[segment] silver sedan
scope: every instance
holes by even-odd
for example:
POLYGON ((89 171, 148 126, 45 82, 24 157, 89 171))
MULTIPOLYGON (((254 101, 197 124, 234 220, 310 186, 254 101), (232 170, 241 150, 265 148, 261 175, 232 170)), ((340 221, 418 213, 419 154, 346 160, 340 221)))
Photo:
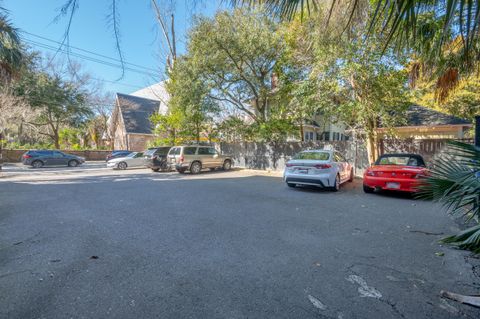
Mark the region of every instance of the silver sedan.
POLYGON ((143 152, 133 152, 128 155, 124 157, 121 157, 110 160, 107 163, 107 167, 115 169, 120 169, 124 170, 128 168, 133 168, 144 167, 145 165, 145 161, 143 157, 143 152))

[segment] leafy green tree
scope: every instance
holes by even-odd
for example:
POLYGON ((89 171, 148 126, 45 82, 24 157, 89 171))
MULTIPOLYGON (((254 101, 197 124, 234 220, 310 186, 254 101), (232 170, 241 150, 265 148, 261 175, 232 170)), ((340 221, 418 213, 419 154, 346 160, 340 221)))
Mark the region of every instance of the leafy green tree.
POLYGON ((29 123, 39 128, 40 133, 50 138, 54 144, 56 148, 60 148, 60 130, 66 126, 78 126, 85 122, 92 113, 91 109, 86 102, 86 92, 82 90, 73 83, 63 80, 59 75, 51 75, 44 72, 38 72, 29 71, 22 75, 21 80, 15 83, 14 88, 16 95, 24 97, 31 107, 40 113, 36 119, 29 123))
POLYGON ((59 131, 59 138, 60 146, 64 149, 80 149, 81 147, 81 142, 80 137, 82 133, 79 129, 67 127, 68 128, 64 128, 59 131))
POLYGON ((170 108, 169 109, 168 113, 164 115, 165 114, 156 113, 151 116, 150 120, 154 128, 154 132, 156 136, 152 146, 164 145, 166 146, 177 145, 183 142, 183 141, 179 133, 182 127, 183 119, 183 114, 177 110, 170 108))
POLYGON ((382 56, 375 47, 365 48, 362 44, 349 42, 343 44, 339 51, 333 52, 327 51, 319 55, 314 74, 321 74, 321 77, 315 77, 320 92, 319 97, 322 102, 326 114, 332 114, 345 123, 349 124, 353 128, 365 134, 370 163, 374 162, 378 156, 378 139, 377 130, 380 125, 392 128, 403 119, 402 112, 407 108, 409 99, 407 84, 407 71, 398 68, 397 61, 394 57, 382 56), (326 61, 331 54, 335 57, 333 61, 326 61), (336 84, 332 88, 332 81, 336 84), (334 94, 328 93, 323 92, 334 92, 334 94))
POLYGON ((467 119, 473 122, 476 115, 480 115, 480 82, 479 78, 467 80, 460 84, 458 88, 454 91, 451 97, 445 103, 442 108, 451 114, 459 117, 467 119))
POLYGON ((474 122, 475 116, 480 114, 480 78, 476 77, 472 77, 460 82, 455 90, 449 94, 447 98, 441 101, 436 98, 435 82, 423 81, 417 84, 414 101, 419 104, 468 120, 474 122))
POLYGON ((201 133, 205 131, 213 116, 218 110, 217 102, 210 97, 209 93, 209 89, 203 79, 197 64, 188 56, 177 58, 170 74, 170 78, 166 85, 167 90, 170 94, 169 107, 174 118, 181 121, 181 130, 177 130, 177 134, 183 136, 184 139, 191 137, 192 140, 200 141, 201 133))
POLYGON ((428 0, 386 0, 364 1, 353 0, 324 2, 315 0, 230 0, 235 5, 256 5, 264 7, 271 15, 289 20, 293 19, 296 15, 321 14, 323 22, 320 27, 324 33, 332 32, 327 27, 333 24, 344 33, 352 35, 353 39, 359 40, 358 35, 355 31, 360 27, 368 26, 369 30, 366 38, 367 42, 379 35, 385 39, 384 45, 380 50, 386 50, 389 46, 396 48, 400 52, 406 51, 413 53, 413 57, 417 63, 412 64, 412 75, 414 79, 422 69, 424 74, 435 79, 438 92, 437 98, 443 99, 455 88, 461 78, 476 73, 480 60, 480 48, 478 44, 480 39, 480 3, 476 1, 462 0, 457 1, 445 0, 432 1, 428 0))
POLYGON ((218 12, 213 19, 207 18, 198 18, 189 34, 188 50, 187 57, 198 73, 199 79, 208 89, 208 98, 217 101, 225 109, 232 109, 237 110, 248 116, 255 122, 263 122, 267 120, 270 113, 268 101, 271 93, 271 77, 276 70, 277 62, 280 58, 284 49, 284 42, 277 31, 277 24, 260 13, 241 10, 236 10, 232 12, 218 12))
POLYGON ((229 116, 218 123, 218 134, 221 140, 229 142, 238 142, 251 141, 255 138, 253 136, 254 134, 251 126, 249 125, 243 120, 237 116, 229 116))
POLYGON ((405 60, 399 58, 397 54, 391 51, 381 52, 385 42, 372 36, 367 44, 360 40, 365 37, 365 31, 358 29, 358 41, 345 36, 340 37, 323 34, 318 25, 322 21, 313 19, 299 26, 296 33, 306 35, 296 38, 290 43, 292 64, 297 60, 305 61, 307 66, 299 71, 308 75, 294 84, 292 101, 300 104, 299 113, 306 112, 320 112, 327 118, 339 121, 349 125, 351 129, 365 136, 370 162, 374 161, 378 156, 377 146, 378 142, 377 129, 380 125, 391 128, 400 122, 403 117, 402 113, 406 108, 410 98, 407 85, 408 73, 403 67, 405 60), (296 41, 310 43, 307 50, 304 45, 299 45, 296 41), (306 29, 317 30, 307 34, 306 29), (309 40, 304 39, 309 36, 309 40))

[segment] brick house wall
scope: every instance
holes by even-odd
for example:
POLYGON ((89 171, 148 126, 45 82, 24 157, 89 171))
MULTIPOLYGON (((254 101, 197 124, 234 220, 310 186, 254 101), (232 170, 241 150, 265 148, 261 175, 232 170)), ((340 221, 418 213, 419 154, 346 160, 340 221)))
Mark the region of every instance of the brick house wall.
POLYGON ((132 133, 128 133, 126 137, 127 141, 128 149, 132 151, 143 151, 147 149, 147 147, 148 143, 154 139, 154 135, 152 134, 144 134, 132 133))

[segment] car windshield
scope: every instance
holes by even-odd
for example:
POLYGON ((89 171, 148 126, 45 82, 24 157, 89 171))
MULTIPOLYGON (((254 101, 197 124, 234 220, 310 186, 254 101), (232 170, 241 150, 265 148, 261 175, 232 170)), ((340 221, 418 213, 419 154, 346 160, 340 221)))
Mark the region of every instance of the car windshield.
POLYGON ((167 155, 170 149, 169 147, 160 147, 162 148, 158 148, 156 152, 157 155, 167 155))
POLYGON ((393 156, 383 156, 378 159, 376 163, 376 165, 392 165, 411 166, 424 166, 423 160, 419 158, 411 156, 405 155, 397 155, 393 156))
POLYGON ((330 156, 331 155, 327 152, 300 152, 293 157, 294 160, 328 160, 330 156))
POLYGON ((147 149, 149 150, 145 151, 144 155, 150 156, 154 154, 157 149, 155 148, 151 149, 147 149))

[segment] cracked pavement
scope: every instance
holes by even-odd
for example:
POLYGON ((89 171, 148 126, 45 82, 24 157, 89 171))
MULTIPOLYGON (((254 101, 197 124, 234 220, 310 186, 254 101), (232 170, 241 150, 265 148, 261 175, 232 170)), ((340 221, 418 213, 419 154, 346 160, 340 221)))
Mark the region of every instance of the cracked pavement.
POLYGON ((435 204, 392 194, 363 194, 360 180, 346 185, 337 193, 307 188, 288 189, 277 175, 251 171, 209 172, 195 176, 172 173, 153 173, 148 170, 111 171, 97 163, 74 169, 54 168, 31 170, 18 166, 5 166, 0 183, 0 318, 367 318, 480 318, 480 309, 440 298, 440 289, 463 294, 478 294, 480 289, 480 260, 463 251, 439 245, 439 239, 458 230, 456 222, 435 204))

